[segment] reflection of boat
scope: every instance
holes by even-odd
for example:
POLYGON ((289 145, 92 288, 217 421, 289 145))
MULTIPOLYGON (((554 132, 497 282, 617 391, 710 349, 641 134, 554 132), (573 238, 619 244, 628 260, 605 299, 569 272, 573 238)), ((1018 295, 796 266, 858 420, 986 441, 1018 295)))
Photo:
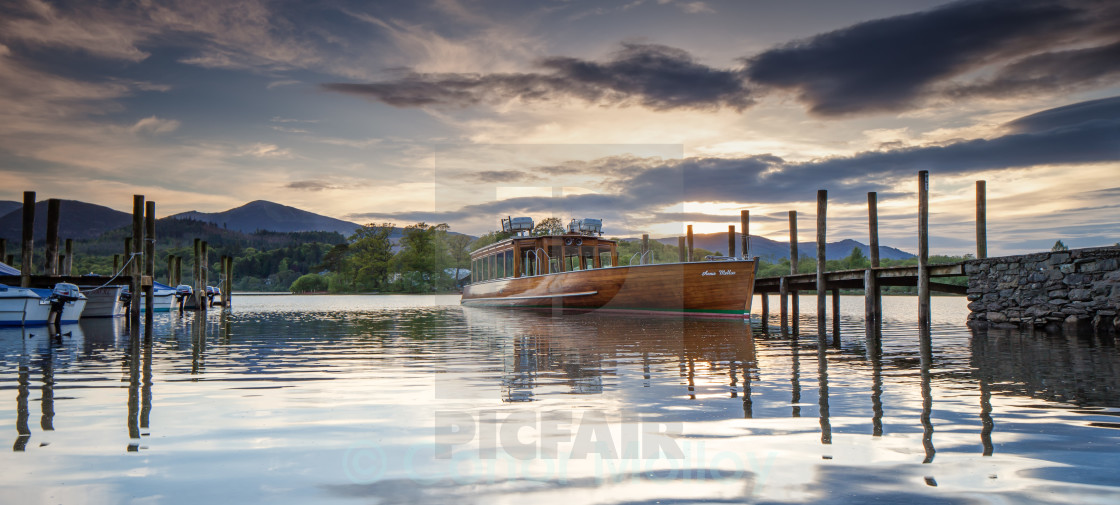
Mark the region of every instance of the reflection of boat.
POLYGON ((46 324, 50 309, 50 305, 44 303, 43 296, 31 289, 0 285, 0 326, 26 326, 46 324))
MULTIPOLYGON (((158 282, 153 282, 153 312, 166 312, 170 311, 174 301, 175 296, 175 288, 158 282)), ((142 312, 146 310, 145 295, 140 296, 140 309, 142 312)))
MULTIPOLYGON (((471 284, 464 288, 462 299, 464 305, 665 312, 740 317, 749 317, 749 302, 753 291, 754 261, 732 259, 717 261, 619 266, 617 242, 600 238, 601 221, 584 219, 572 222, 566 235, 518 236, 483 247, 471 253, 471 284)), ((523 232, 533 227, 528 217, 502 221, 504 230, 510 232, 523 232)))
POLYGON ((121 300, 121 294, 124 286, 112 285, 89 289, 84 289, 83 292, 88 298, 85 309, 82 314, 82 318, 113 317, 119 316, 125 313, 125 307, 121 300))

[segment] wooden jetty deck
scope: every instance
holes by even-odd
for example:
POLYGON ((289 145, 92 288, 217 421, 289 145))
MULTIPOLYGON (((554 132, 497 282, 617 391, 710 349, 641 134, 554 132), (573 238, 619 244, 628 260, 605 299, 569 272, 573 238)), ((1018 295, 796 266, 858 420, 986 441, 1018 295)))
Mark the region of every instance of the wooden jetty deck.
MULTIPOLYGON (((879 267, 868 269, 859 269, 825 272, 825 281, 828 289, 864 289, 867 270, 872 271, 880 286, 917 286, 918 274, 918 265, 897 267, 879 267)), ((755 294, 770 293, 777 293, 781 291, 781 280, 785 278, 789 291, 816 290, 816 273, 761 278, 755 279, 755 294)), ((964 262, 929 265, 929 276, 934 278, 964 276, 964 262)), ((930 286, 932 291, 964 295, 967 290, 966 286, 931 281, 930 286)))

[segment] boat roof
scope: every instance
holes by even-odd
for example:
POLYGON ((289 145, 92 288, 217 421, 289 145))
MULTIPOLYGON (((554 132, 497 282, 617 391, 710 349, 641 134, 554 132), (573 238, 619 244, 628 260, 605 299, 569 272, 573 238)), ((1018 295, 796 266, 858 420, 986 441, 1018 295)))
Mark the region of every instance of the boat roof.
POLYGON ((20 270, 15 268, 0 261, 0 275, 12 275, 16 276, 21 275, 20 270))
POLYGON ((554 239, 580 238, 585 239, 591 239, 612 244, 617 244, 617 240, 603 238, 595 235, 587 235, 575 233, 568 233, 570 234, 554 235, 530 236, 516 236, 501 240, 478 248, 468 253, 472 256, 489 249, 493 249, 502 248, 516 241, 554 239))

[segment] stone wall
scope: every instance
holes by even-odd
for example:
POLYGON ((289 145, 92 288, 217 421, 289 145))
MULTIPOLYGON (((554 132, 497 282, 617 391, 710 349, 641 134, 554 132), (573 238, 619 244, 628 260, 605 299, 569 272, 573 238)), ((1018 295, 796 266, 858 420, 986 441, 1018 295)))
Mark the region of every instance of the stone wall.
POLYGON ((1043 326, 1050 324, 1091 324, 1097 328, 1114 325, 1120 321, 1116 316, 1120 308, 1120 247, 1103 247, 974 260, 965 263, 965 272, 968 276, 969 324, 985 324, 996 327, 1008 327, 1024 325, 1043 326))

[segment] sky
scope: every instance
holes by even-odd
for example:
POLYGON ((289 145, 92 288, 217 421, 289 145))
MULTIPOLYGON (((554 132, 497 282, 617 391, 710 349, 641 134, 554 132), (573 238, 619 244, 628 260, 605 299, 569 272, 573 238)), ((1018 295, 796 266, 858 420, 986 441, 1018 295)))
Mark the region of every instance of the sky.
POLYGON ((916 252, 918 170, 930 171, 931 245, 933 254, 975 253, 975 180, 987 180, 989 255, 1048 250, 1057 239, 1074 248, 1114 244, 1120 235, 1120 3, 1106 0, 1002 0, 734 1, 424 0, 399 2, 208 0, 118 2, 2 0, 0 18, 0 200, 20 201, 26 189, 44 198, 76 199, 130 212, 133 193, 156 201, 159 216, 192 210, 216 213, 259 198, 358 223, 448 223, 454 230, 477 235, 498 228, 501 216, 602 218, 607 236, 678 236, 689 223, 700 233, 724 231, 750 209, 752 234, 786 240, 789 210, 798 210, 800 241, 815 241, 817 189, 828 190, 828 240, 867 240, 867 192, 877 192, 881 244, 916 252))

